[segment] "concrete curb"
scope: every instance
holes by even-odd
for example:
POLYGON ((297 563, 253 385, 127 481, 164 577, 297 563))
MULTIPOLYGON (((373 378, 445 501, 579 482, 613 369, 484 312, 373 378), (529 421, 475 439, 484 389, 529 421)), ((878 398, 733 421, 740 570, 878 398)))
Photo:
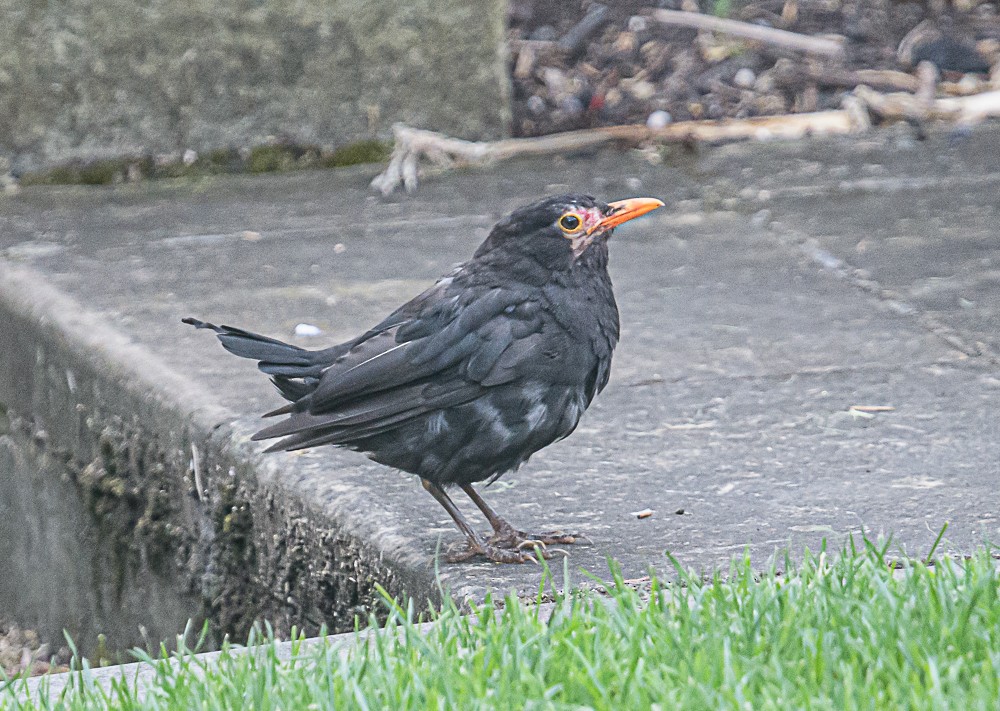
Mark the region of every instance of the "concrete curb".
POLYGON ((30 524, 16 520, 16 511, 4 522, 6 545, 23 549, 24 569, 0 581, 2 606, 55 640, 67 629, 86 651, 100 631, 118 648, 171 638, 189 620, 211 619, 215 629, 243 637, 256 619, 316 628, 325 622, 335 631, 352 628, 354 615, 374 601, 376 580, 396 596, 405 593, 419 600, 440 599, 427 562, 408 560, 388 541, 355 528, 349 516, 336 522, 295 493, 277 461, 256 456, 247 444, 249 427, 226 409, 210 402, 181 375, 46 282, 43 276, 26 267, 0 261, 0 332, 8 334, 0 348, 0 395, 10 423, 6 449, 29 449, 33 461, 14 468, 58 467, 62 476, 39 478, 35 487, 16 486, 17 474, 9 481, 20 491, 61 481, 61 490, 49 489, 47 496, 61 508, 79 508, 30 524), (40 618, 34 600, 83 582, 86 593, 70 595, 40 618), (86 581, 65 579, 66 567, 89 571, 86 581), (150 606, 158 608, 157 627, 150 627, 150 606))

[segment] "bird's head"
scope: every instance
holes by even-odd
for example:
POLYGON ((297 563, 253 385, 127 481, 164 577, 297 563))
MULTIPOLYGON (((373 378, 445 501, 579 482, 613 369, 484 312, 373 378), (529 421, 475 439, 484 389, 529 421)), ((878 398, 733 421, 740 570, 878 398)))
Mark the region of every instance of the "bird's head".
POLYGON ((663 202, 653 198, 633 198, 604 204, 587 195, 563 195, 548 198, 516 210, 499 222, 476 254, 477 258, 498 248, 508 252, 526 252, 550 267, 563 264, 568 268, 588 252, 592 245, 604 245, 616 226, 663 206, 663 202))

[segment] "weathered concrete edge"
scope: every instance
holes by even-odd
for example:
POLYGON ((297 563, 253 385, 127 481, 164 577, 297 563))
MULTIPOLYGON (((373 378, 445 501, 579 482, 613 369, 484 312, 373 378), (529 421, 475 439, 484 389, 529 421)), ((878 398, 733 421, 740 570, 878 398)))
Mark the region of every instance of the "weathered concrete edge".
MULTIPOLYGON (((210 401, 184 377, 47 282, 43 276, 29 268, 0 259, 0 365, 0 402, 8 406, 12 421, 48 453, 64 463, 80 494, 80 501, 128 555, 126 580, 151 577, 179 588, 193 602, 188 618, 209 620, 215 632, 244 638, 255 620, 268 619, 280 633, 294 625, 309 632, 326 623, 333 632, 353 628, 355 614, 375 608, 378 583, 393 595, 408 595, 416 601, 439 601, 441 593, 427 560, 407 557, 406 550, 369 520, 361 527, 357 517, 328 503, 321 509, 302 498, 274 461, 258 456, 249 444, 248 431, 235 414, 210 401), (114 499, 123 488, 132 500, 127 506, 114 499), (121 514, 128 507, 142 509, 142 517, 121 514)), ((112 639, 114 645, 140 644, 139 637, 112 639)), ((178 620, 168 635, 180 632, 186 620, 178 620)))
MULTIPOLYGON (((114 682, 123 682, 135 689, 137 699, 142 700, 157 675, 157 668, 147 662, 134 662, 106 667, 89 668, 84 671, 75 671, 31 677, 23 685, 16 683, 13 689, 19 700, 40 703, 44 694, 49 703, 56 703, 70 684, 97 685, 109 693, 114 682)), ((297 648, 303 652, 323 642, 337 649, 338 654, 345 655, 352 649, 372 638, 373 630, 368 629, 357 632, 347 632, 325 637, 313 637, 302 640, 297 648)), ((204 669, 203 665, 213 665, 220 657, 223 652, 215 651, 193 655, 199 665, 191 668, 195 674, 200 674, 204 669)), ((275 644, 275 656, 282 661, 292 659, 293 641, 282 641, 275 644)), ((253 648, 235 646, 229 649, 233 656, 248 653, 253 648)), ((429 622, 416 625, 421 633, 427 633, 435 623, 429 622)), ((176 668, 179 664, 176 659, 170 658, 166 663, 176 668)))
MULTIPOLYGON (((12 690, 21 701, 41 702, 42 686, 45 682, 45 696, 50 704, 56 703, 63 692, 71 683, 82 683, 98 685, 110 693, 113 683, 122 681, 135 688, 137 699, 142 700, 156 677, 157 668, 147 662, 136 662, 105 667, 90 668, 84 671, 73 671, 30 677, 22 683, 16 682, 12 690)), ((383 630, 368 628, 354 632, 347 632, 325 637, 310 637, 295 643, 291 641, 278 641, 274 647, 274 657, 284 661, 292 659, 293 647, 297 644, 299 652, 307 652, 311 648, 324 643, 335 649, 341 657, 350 653, 354 648, 372 641, 383 630)), ((561 603, 551 602, 532 603, 525 601, 535 609, 539 622, 547 624, 561 603)), ((192 655, 199 665, 191 668, 195 674, 201 674, 205 667, 212 665, 220 658, 223 652, 213 651, 192 655)), ((413 625, 420 634, 427 634, 438 624, 437 620, 413 625)), ((234 656, 250 652, 252 647, 232 646, 228 652, 234 656)), ((180 664, 174 657, 165 662, 175 667, 180 664)), ((403 633, 403 628, 397 626, 393 631, 398 635, 403 633)), ((612 598, 597 598, 609 604, 612 598)))

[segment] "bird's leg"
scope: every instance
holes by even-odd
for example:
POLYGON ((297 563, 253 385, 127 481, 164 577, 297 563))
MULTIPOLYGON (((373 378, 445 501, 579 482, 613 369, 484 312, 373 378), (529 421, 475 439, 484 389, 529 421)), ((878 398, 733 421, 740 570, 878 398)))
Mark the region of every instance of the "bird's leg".
POLYGON ((440 486, 426 479, 421 479, 423 486, 445 509, 451 516, 459 529, 466 537, 468 541, 467 549, 463 552, 445 557, 447 562, 460 562, 471 559, 477 555, 481 555, 496 563, 522 563, 530 560, 537 563, 536 558, 530 553, 513 547, 507 548, 497 546, 491 540, 487 540, 474 530, 448 495, 440 486))
POLYGON ((522 531, 516 529, 496 512, 479 494, 470 484, 464 484, 460 487, 472 500, 485 516, 494 530, 494 534, 488 541, 493 544, 511 548, 516 548, 538 544, 543 546, 553 544, 573 544, 579 539, 590 540, 580 534, 568 534, 561 531, 553 531, 535 534, 522 531))

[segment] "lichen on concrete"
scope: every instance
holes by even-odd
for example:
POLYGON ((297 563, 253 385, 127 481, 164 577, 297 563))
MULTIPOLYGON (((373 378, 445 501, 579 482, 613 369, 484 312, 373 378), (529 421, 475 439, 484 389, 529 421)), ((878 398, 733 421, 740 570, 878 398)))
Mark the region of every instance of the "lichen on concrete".
POLYGON ((150 155, 89 160, 75 159, 46 168, 22 174, 19 179, 21 186, 70 184, 81 185, 105 185, 165 178, 201 178, 214 175, 250 173, 255 174, 301 170, 345 167, 388 160, 391 150, 388 143, 376 140, 363 140, 330 149, 315 145, 301 145, 284 142, 272 142, 247 149, 217 148, 200 155, 194 153, 156 156, 150 155))

